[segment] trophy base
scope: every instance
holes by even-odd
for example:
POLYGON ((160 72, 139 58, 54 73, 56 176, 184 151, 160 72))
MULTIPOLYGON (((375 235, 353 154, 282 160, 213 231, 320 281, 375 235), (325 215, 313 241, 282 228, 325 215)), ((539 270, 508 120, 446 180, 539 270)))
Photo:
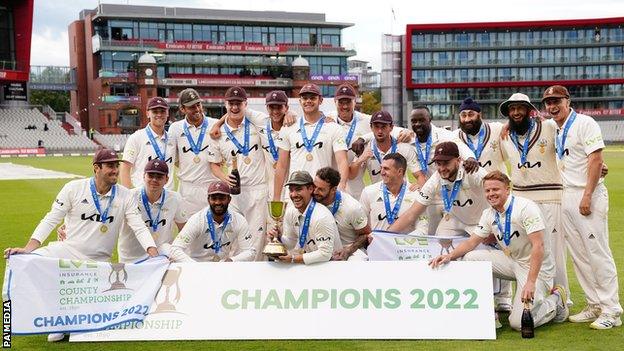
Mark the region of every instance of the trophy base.
POLYGON ((267 256, 272 258, 276 258, 280 256, 284 256, 287 255, 287 250, 285 246, 281 243, 279 242, 269 242, 265 247, 262 253, 267 256))

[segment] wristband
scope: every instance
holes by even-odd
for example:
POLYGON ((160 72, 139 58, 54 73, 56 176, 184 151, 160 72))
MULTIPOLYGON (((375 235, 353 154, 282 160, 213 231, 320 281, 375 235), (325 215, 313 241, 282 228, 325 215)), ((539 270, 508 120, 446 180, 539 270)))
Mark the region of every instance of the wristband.
POLYGON ((291 257, 291 263, 295 263, 295 256, 294 253, 291 257))

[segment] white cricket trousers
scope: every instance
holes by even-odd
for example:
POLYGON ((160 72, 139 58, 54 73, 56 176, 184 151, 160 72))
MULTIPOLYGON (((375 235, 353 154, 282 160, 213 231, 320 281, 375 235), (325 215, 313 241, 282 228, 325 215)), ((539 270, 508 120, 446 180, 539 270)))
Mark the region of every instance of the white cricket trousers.
POLYGON ((545 227, 544 232, 551 237, 551 250, 554 260, 555 268, 556 270, 554 280, 554 285, 560 285, 565 288, 568 293, 568 299, 567 304, 571 306, 570 292, 567 273, 566 263, 567 261, 565 237, 563 229, 561 225, 561 203, 537 203, 543 216, 545 227))
MULTIPOLYGON (((513 301, 512 310, 509 316, 509 322, 511 327, 516 330, 521 330, 521 319, 524 305, 521 299, 523 289, 528 277, 528 269, 523 267, 512 259, 499 250, 473 250, 464 256, 464 261, 489 261, 492 263, 493 275, 498 278, 516 281, 516 291, 513 301)), ((550 293, 554 283, 552 279, 546 280, 542 279, 538 276, 535 286, 534 300, 531 309, 535 327, 542 325, 550 321, 555 317, 559 296, 550 293)))
MULTIPOLYGON (((265 235, 267 226, 268 208, 268 189, 266 184, 251 186, 242 186, 240 195, 232 195, 232 199, 230 205, 230 209, 239 213, 247 220, 250 232, 253 236, 253 245, 257 253, 255 261, 266 260, 262 252, 265 245, 265 235)), ((234 254, 238 254, 238 247, 234 249, 234 254)))
POLYGON ((208 206, 207 192, 209 183, 207 184, 196 185, 196 184, 187 182, 179 181, 178 191, 182 198, 180 206, 185 213, 189 217, 194 214, 198 212, 204 208, 208 206))
POLYGON ((578 281, 584 292, 588 305, 599 305, 603 313, 622 314, 622 308, 619 302, 618 289, 618 278, 615 263, 609 245, 608 218, 608 193, 606 188, 603 184, 599 184, 592 195, 591 206, 591 214, 587 216, 580 215, 579 206, 585 189, 579 188, 564 188, 562 199, 562 223, 568 247, 578 281))

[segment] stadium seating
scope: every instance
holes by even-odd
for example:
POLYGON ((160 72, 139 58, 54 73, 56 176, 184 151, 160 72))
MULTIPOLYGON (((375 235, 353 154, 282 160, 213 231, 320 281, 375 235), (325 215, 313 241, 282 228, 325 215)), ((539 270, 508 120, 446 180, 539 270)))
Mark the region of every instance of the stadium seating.
POLYGON ((47 153, 74 153, 72 152, 84 153, 93 152, 98 146, 86 136, 82 135, 70 135, 62 126, 62 122, 58 120, 50 120, 37 109, 24 109, 12 108, 10 109, 0 109, 0 148, 37 148, 41 142, 47 153), (27 129, 29 125, 37 128, 35 129, 27 129), (43 129, 47 123, 48 131, 43 129))

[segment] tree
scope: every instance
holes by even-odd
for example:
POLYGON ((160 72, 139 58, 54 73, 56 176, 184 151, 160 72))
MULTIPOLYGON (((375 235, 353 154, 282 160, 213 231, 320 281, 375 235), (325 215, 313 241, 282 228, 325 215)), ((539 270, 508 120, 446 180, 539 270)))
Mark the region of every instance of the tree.
POLYGON ((30 100, 31 104, 38 105, 48 105, 56 112, 69 112, 70 102, 70 97, 69 92, 63 91, 37 90, 31 90, 30 95, 30 100))
POLYGON ((381 98, 379 92, 375 91, 370 92, 366 92, 362 94, 362 107, 361 109, 363 113, 370 114, 381 110, 381 98))

